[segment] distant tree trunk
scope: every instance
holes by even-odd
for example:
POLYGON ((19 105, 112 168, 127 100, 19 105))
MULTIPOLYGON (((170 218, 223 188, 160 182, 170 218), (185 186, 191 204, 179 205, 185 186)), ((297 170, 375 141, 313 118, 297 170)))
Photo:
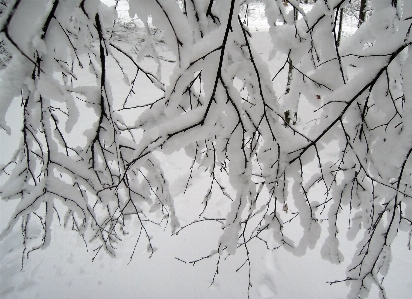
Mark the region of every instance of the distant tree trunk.
POLYGON ((342 7, 339 11, 339 25, 338 30, 337 45, 339 46, 340 44, 342 32, 342 28, 343 18, 344 10, 342 7))
MULTIPOLYGON (((367 0, 361 0, 360 4, 359 15, 359 19, 358 28, 364 23, 366 16, 366 10, 367 0)), ((395 1, 396 3, 396 0, 392 0, 392 2, 395 1)))
MULTIPOLYGON (((285 93, 285 95, 289 93, 290 91, 290 86, 292 81, 293 73, 293 65, 292 61, 289 56, 289 65, 287 81, 285 93)), ((295 7, 293 9, 295 23, 298 18, 298 11, 295 7)))

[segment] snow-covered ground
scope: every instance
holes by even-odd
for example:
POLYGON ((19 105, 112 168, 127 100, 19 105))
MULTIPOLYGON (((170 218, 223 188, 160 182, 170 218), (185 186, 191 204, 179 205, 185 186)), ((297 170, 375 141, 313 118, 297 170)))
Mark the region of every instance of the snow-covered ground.
MULTIPOLYGON (((52 244, 44 250, 33 252, 21 271, 21 235, 17 229, 0 244, 0 298, 7 298, 188 298, 247 298, 248 270, 246 266, 236 271, 243 264, 245 256, 242 252, 220 263, 215 282, 211 285, 216 268, 216 258, 200 261, 193 266, 182 261, 191 261, 208 254, 214 249, 219 236, 220 226, 217 222, 215 229, 210 225, 198 224, 194 227, 187 228, 178 235, 171 236, 170 230, 155 226, 152 227, 153 243, 158 249, 150 259, 145 244, 138 243, 132 260, 130 260, 137 237, 132 230, 119 246, 117 259, 100 252, 94 260, 93 248, 87 248, 81 238, 76 234, 56 224, 52 230, 52 244)), ((252 267, 251 272, 251 298, 309 298, 324 299, 345 298, 349 289, 344 283, 330 285, 325 282, 343 279, 346 268, 355 249, 353 243, 342 244, 342 252, 346 258, 343 264, 336 266, 320 258, 321 240, 315 249, 302 257, 295 257, 283 250, 269 251, 261 244, 252 243, 250 247, 252 267)), ((188 177, 189 162, 181 150, 171 156, 157 155, 163 165, 171 185, 171 192, 175 196, 176 210, 183 223, 192 214, 190 202, 202 200, 195 195, 204 193, 206 186, 202 169, 195 169, 188 192, 182 194, 188 177)), ((401 232, 393 245, 393 256, 391 268, 385 282, 388 298, 405 299, 410 298, 412 291, 412 254, 407 249, 408 235, 401 232)), ((274 73, 278 70, 285 58, 277 55, 268 62, 271 47, 262 5, 250 4, 251 16, 248 26, 254 31, 252 41, 255 48, 262 56, 274 73)), ((14 140, 6 140, 6 136, 1 135, 1 165, 17 144, 14 140)), ((12 204, 1 201, 1 229, 5 226, 12 204)), ((115 73, 118 69, 114 63, 108 71, 113 76, 112 89, 116 95, 115 73)), ((120 1, 119 15, 126 14, 126 2, 120 1)), ((164 76, 171 72, 173 64, 165 62, 164 76)), ((8 114, 18 114, 18 106, 8 114)), ((372 292, 369 298, 377 298, 377 292, 372 292)), ((150 62, 144 67, 151 68, 150 62)), ((279 89, 279 96, 284 92, 279 89)), ((275 81, 280 86, 285 85, 275 81)))

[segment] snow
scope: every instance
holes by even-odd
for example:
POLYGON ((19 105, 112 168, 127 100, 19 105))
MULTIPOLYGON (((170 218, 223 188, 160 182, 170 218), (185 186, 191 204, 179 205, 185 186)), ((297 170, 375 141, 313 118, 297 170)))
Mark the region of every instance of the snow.
MULTIPOLYGON (((56 223, 72 223, 50 215, 47 224, 54 218, 55 223, 45 231, 44 249, 31 252, 22 269, 21 243, 22 239, 15 216, 8 224, 9 217, 17 206, 16 216, 22 208, 33 210, 38 207, 30 203, 42 194, 46 181, 45 177, 18 205, 13 201, 1 201, 0 277, 0 297, 5 298, 157 298, 247 298, 249 273, 245 247, 237 248, 238 234, 242 229, 240 216, 256 196, 254 183, 246 179, 253 169, 244 166, 244 155, 235 149, 242 146, 243 133, 240 125, 234 128, 229 126, 237 120, 236 110, 242 101, 234 90, 229 90, 233 95, 233 109, 226 109, 224 103, 213 104, 204 126, 190 129, 184 136, 175 136, 157 153, 139 161, 149 179, 145 180, 136 174, 132 181, 142 193, 140 199, 161 215, 161 203, 170 206, 172 226, 148 224, 153 236, 153 248, 142 242, 137 243, 138 238, 145 238, 141 222, 133 218, 114 258, 102 252, 95 256, 93 245, 86 246, 81 236, 56 223), (199 166, 199 160, 209 158, 197 152, 193 144, 216 134, 221 142, 227 138, 230 174, 226 178, 223 172, 215 175, 217 181, 229 181, 233 189, 221 193, 206 164, 199 166), (197 210, 201 201, 208 202, 204 220, 188 226, 203 210, 197 210), (148 182, 163 180, 168 183, 152 187, 148 182), (156 193, 158 200, 149 201, 152 190, 163 190, 156 193), (198 154, 197 162, 192 164, 185 151, 195 158, 198 154), (209 255, 210 259, 190 262, 209 255), (212 188, 217 195, 207 196, 212 188), (207 219, 208 212, 217 219, 207 219), (227 217, 225 222, 219 221, 219 217, 227 217), (12 231, 7 236, 3 229, 12 231), (159 169, 161 163, 164 173, 159 169)), ((294 223, 282 232, 279 220, 293 217, 285 206, 263 220, 272 228, 264 232, 273 234, 273 244, 267 244, 271 249, 285 241, 294 247, 267 251, 265 243, 251 242, 248 248, 251 261, 251 298, 344 298, 349 290, 344 283, 330 285, 325 282, 342 279, 350 259, 358 248, 346 239, 359 241, 370 235, 359 236, 359 231, 369 220, 362 211, 349 209, 347 204, 341 211, 339 202, 334 202, 325 221, 314 221, 313 211, 320 208, 315 201, 308 205, 298 181, 285 181, 287 197, 279 196, 279 204, 286 200, 290 211, 300 211, 300 223, 294 223), (350 225, 346 224, 349 214, 354 214, 350 225)), ((164 142, 157 137, 169 135, 195 124, 206 114, 205 105, 178 116, 174 114, 181 100, 184 88, 192 78, 180 77, 180 70, 190 67, 184 63, 179 68, 171 63, 158 60, 164 69, 157 77, 169 78, 170 82, 178 82, 174 89, 169 86, 161 105, 168 99, 166 114, 142 114, 135 126, 147 129, 141 136, 120 135, 121 144, 135 149, 135 154, 140 155, 164 142), (140 141, 137 145, 131 140, 136 137, 140 141)), ((76 105, 73 98, 64 94, 69 91, 56 88, 58 79, 50 77, 39 82, 38 89, 42 96, 57 99, 67 104, 68 113, 77 115, 80 109, 90 109, 91 116, 88 120, 69 118, 65 123, 65 129, 72 137, 90 144, 94 137, 98 123, 92 111, 99 109, 96 105, 100 100, 100 90, 92 85, 98 78, 83 78, 83 86, 73 86, 69 89, 88 100, 84 106, 76 105), (81 130, 78 126, 88 127, 93 126, 85 136, 75 136, 81 130)), ((253 29, 251 42, 262 60, 256 62, 259 70, 268 66, 272 76, 282 67, 289 49, 295 47, 295 40, 290 39, 294 26, 270 33, 283 53, 270 54, 269 32, 262 5, 253 3, 248 7, 253 13, 248 26, 253 29)), ((383 276, 388 272, 388 261, 392 260, 385 284, 388 298, 409 298, 412 288, 410 251, 406 247, 408 236, 404 231, 392 242, 397 226, 389 230, 388 243, 392 243, 392 250, 386 248, 379 263, 383 276)), ((4 78, 0 89, 7 92, 7 100, 0 103, 1 126, 13 128, 13 116, 22 114, 15 96, 23 78, 27 61, 17 54, 10 63, 22 62, 12 77, 4 78)), ((185 48, 185 30, 181 23, 171 29, 169 23, 164 19, 153 19, 153 25, 167 26, 166 35, 175 35, 183 42, 164 55, 179 56, 180 50, 191 52, 190 61, 194 61, 220 46, 217 42, 222 39, 225 29, 215 31, 193 48, 185 48)), ((128 98, 122 102, 145 104, 151 99, 161 97, 162 93, 145 83, 135 86, 144 101, 137 101, 135 96, 126 97, 123 88, 123 77, 134 78, 135 67, 131 63, 121 75, 115 61, 108 60, 107 65, 111 88, 115 97, 128 98)), ((382 68, 381 64, 362 66, 356 78, 333 95, 333 100, 344 101, 352 96, 382 68)), ((61 167, 87 178, 84 186, 97 186, 101 184, 97 174, 68 158, 63 152, 57 155, 61 167)), ((12 171, 10 182, 2 188, 4 199, 21 192, 23 163, 12 171)), ((9 130, 10 136, 1 131, 1 164, 7 162, 14 151, 18 132, 9 130)), ((89 220, 84 212, 91 203, 67 199, 55 205, 69 206, 86 227, 89 220)), ((398 145, 390 139, 392 146, 378 148, 384 151, 373 150, 373 154, 386 157, 396 149, 401 157, 410 146, 412 138, 406 136, 403 144, 398 145)), ((52 176, 47 183, 56 194, 65 189, 72 189, 71 195, 88 191, 52 176)), ((193 73, 200 69, 205 73, 216 74, 215 64, 219 56, 216 52, 193 68, 193 73)), ((301 184, 315 196, 324 197, 325 187, 320 187, 315 176, 303 183, 303 173, 301 184)), ((151 50, 147 48, 140 50, 141 65, 155 73, 160 68, 144 58, 147 53, 159 56, 151 50)), ((285 77, 274 81, 275 90, 267 88, 265 98, 282 97, 283 91, 275 86, 284 86, 285 77)), ((202 84, 206 92, 199 92, 201 100, 210 98, 215 81, 204 78, 202 84)), ((318 166, 303 156, 300 162, 309 176, 318 170, 318 166)), ((264 144, 268 150, 258 158, 269 165, 274 163, 275 150, 264 144)), ((254 75, 252 67, 237 65, 233 74, 254 75)), ((261 201, 249 208, 259 210, 269 198, 268 191, 264 188, 261 201)), ((172 16, 181 13, 176 5, 160 1, 172 16)), ((406 78, 412 78, 410 74, 412 60, 410 54, 402 70, 406 78)), ((114 10, 101 4, 98 11, 113 20, 114 10)), ((325 163, 323 169, 325 182, 332 182, 333 178, 327 171, 333 163, 325 163)), ((342 84, 339 78, 328 78, 327 86, 339 88, 342 84)), ((140 8, 143 1, 131 1, 132 14, 141 12, 140 8)), ((353 176, 355 170, 346 172, 340 183, 342 187, 353 176)), ((128 6, 124 0, 118 3, 118 12, 121 17, 128 6)), ((405 216, 412 215, 410 199, 404 198, 406 205, 405 216)), ((323 49, 322 58, 326 60, 333 56, 332 49, 323 49)), ((335 144, 333 133, 322 139, 324 144, 335 144)), ((223 148, 219 148, 217 161, 223 162, 225 157, 223 148)), ((34 46, 46 53, 41 41, 34 40, 34 46)), ((333 113, 325 112, 322 116, 327 124, 333 113)), ((305 124, 313 114, 308 113, 299 120, 305 124)), ((294 103, 291 107, 303 106, 312 109, 312 104, 294 103)), ((411 125, 410 113, 405 113, 405 125, 411 125)), ((369 298, 377 298, 377 289, 373 287, 369 298)), ((301 172, 297 162, 289 171, 301 172)), ((107 189, 108 204, 113 196, 112 190, 107 189)), ((147 20, 151 4, 147 4, 147 11, 142 11, 147 20)), ((94 59, 89 66, 99 70, 98 64, 94 59)), ((325 67, 319 72, 336 72, 325 67)), ((383 140, 376 139, 374 145, 383 144, 383 140)), ((332 196, 342 196, 339 188, 332 196)), ((132 122, 136 117, 130 116, 124 120, 132 122)), ((269 176, 270 169, 266 168, 261 171, 269 176)), ((54 170, 62 175, 63 171, 56 166, 54 170)), ((380 227, 378 233, 384 234, 384 227, 380 227)), ((225 93, 221 87, 215 93, 225 93)), ((407 229, 407 224, 403 223, 400 228, 407 229)), ((140 73, 138 79, 147 78, 140 73)), ((41 232, 40 221, 36 229, 41 232)), ((322 101, 327 102, 329 98, 325 96, 322 101)), ((216 141, 220 147, 226 144, 216 141)), ((315 136, 316 129, 309 132, 315 136)), ((45 130, 54 130, 50 125, 45 130)), ((97 7, 91 4, 89 10, 97 7)), ((249 86, 251 94, 254 86, 249 86)), ((399 161, 390 161, 392 165, 399 161)))

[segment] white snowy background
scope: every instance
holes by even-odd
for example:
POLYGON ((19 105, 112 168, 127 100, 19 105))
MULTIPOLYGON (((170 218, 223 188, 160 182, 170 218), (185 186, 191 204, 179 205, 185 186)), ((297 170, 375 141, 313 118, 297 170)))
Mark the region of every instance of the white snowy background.
MULTIPOLYGON (((100 252, 94 260, 93 248, 88 248, 77 234, 55 224, 52 231, 52 242, 46 249, 33 252, 21 268, 21 234, 18 228, 0 243, 0 298, 174 298, 247 298, 248 273, 246 266, 235 272, 245 260, 240 254, 221 262, 214 284, 210 285, 216 269, 216 258, 200 261, 193 266, 177 259, 189 261, 211 253, 220 235, 220 227, 200 224, 186 229, 180 234, 172 236, 168 228, 153 226, 151 231, 154 237, 153 242, 157 250, 150 259, 144 244, 137 246, 132 260, 130 261, 137 235, 131 230, 118 249, 116 259, 100 252)), ((282 249, 270 251, 258 244, 251 244, 252 280, 251 298, 312 298, 323 299, 346 298, 348 288, 344 283, 330 285, 326 282, 344 278, 345 270, 355 249, 356 241, 341 245, 342 252, 347 259, 339 266, 333 265, 319 257, 322 242, 318 242, 318 246, 301 257, 295 257, 282 249)), ((191 210, 190 201, 197 202, 203 200, 196 195, 204 193, 207 186, 203 169, 195 169, 190 188, 183 194, 191 161, 180 151, 170 156, 158 155, 171 186, 171 192, 175 199, 176 210, 182 224, 191 220, 191 215, 199 212, 191 210)), ((412 299, 412 253, 407 249, 408 235, 401 231, 392 246, 393 259, 388 276, 383 281, 390 299, 412 299)), ((282 59, 276 56, 268 62, 270 46, 267 22, 261 5, 253 4, 250 8, 252 12, 248 25, 253 31, 252 43, 257 51, 272 69, 279 69, 282 59)), ((15 131, 10 137, 1 131, 1 164, 7 160, 18 145, 15 131)), ((14 204, 0 201, 1 230, 5 227, 14 204)), ((7 115, 7 122, 17 121, 21 112, 18 103, 14 103, 7 115)), ((116 85, 117 66, 113 65, 108 70, 114 95, 121 92, 116 85)), ((126 1, 121 1, 118 9, 121 17, 128 18, 126 1)), ((354 24, 346 24, 345 34, 351 34, 354 24)), ((170 64, 170 68, 164 70, 163 77, 167 77, 174 65, 170 64)), ((368 298, 377 298, 377 289, 373 290, 368 298)), ((215 208, 224 210, 217 201, 215 208)), ((150 96, 150 90, 144 91, 150 96)), ((152 66, 147 62, 147 69, 152 66)))

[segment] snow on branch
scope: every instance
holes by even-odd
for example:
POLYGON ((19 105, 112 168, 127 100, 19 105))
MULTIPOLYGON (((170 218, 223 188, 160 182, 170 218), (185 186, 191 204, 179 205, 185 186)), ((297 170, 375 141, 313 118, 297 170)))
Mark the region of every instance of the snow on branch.
POLYGON ((225 257, 243 252, 246 258, 239 268, 248 267, 248 295, 251 291, 253 262, 250 242, 261 243, 270 250, 283 248, 298 256, 315 247, 324 228, 328 233, 321 250, 322 258, 340 264, 344 258, 339 248, 341 217, 349 217, 348 240, 363 232, 345 279, 330 282, 346 281, 351 284, 350 298, 366 298, 373 284, 377 286, 382 297, 386 298, 383 280, 389 269, 392 242, 401 230, 412 233, 412 157, 412 68, 411 5, 399 6, 373 1, 369 18, 351 35, 340 38, 346 0, 329 0, 305 6, 296 1, 264 1, 272 48, 271 59, 279 59, 280 69, 274 69, 253 47, 253 33, 247 25, 248 1, 202 1, 130 0, 129 16, 140 18, 132 29, 139 40, 133 47, 131 39, 123 40, 115 32, 121 25, 114 7, 109 7, 97 0, 55 1, 25 1, 15 0, 2 16, 0 30, 11 59, 1 73, 0 127, 9 134, 21 128, 19 148, 7 163, 0 168, 2 177, 7 178, 0 190, 2 200, 16 200, 16 208, 0 238, 4 239, 20 221, 23 238, 23 261, 35 250, 47 247, 51 240, 52 222, 57 220, 77 232, 98 254, 102 249, 114 256, 127 231, 133 231, 137 237, 132 257, 139 242, 146 241, 150 256, 156 251, 150 230, 153 225, 168 227, 177 235, 202 223, 221 226, 221 235, 211 252, 191 261, 176 257, 181 261, 193 264, 217 257, 215 278, 225 257), (188 190, 196 167, 206 172, 207 192, 199 195, 200 206, 187 223, 179 218, 159 153, 169 155, 183 148, 191 162, 184 193, 188 190), (5 120, 13 101, 21 103, 21 121, 11 124, 5 120), (223 217, 213 202, 219 196, 226 204, 223 217), (299 239, 285 227, 301 227, 299 239), (40 225, 42 233, 36 235, 29 227, 40 225))

